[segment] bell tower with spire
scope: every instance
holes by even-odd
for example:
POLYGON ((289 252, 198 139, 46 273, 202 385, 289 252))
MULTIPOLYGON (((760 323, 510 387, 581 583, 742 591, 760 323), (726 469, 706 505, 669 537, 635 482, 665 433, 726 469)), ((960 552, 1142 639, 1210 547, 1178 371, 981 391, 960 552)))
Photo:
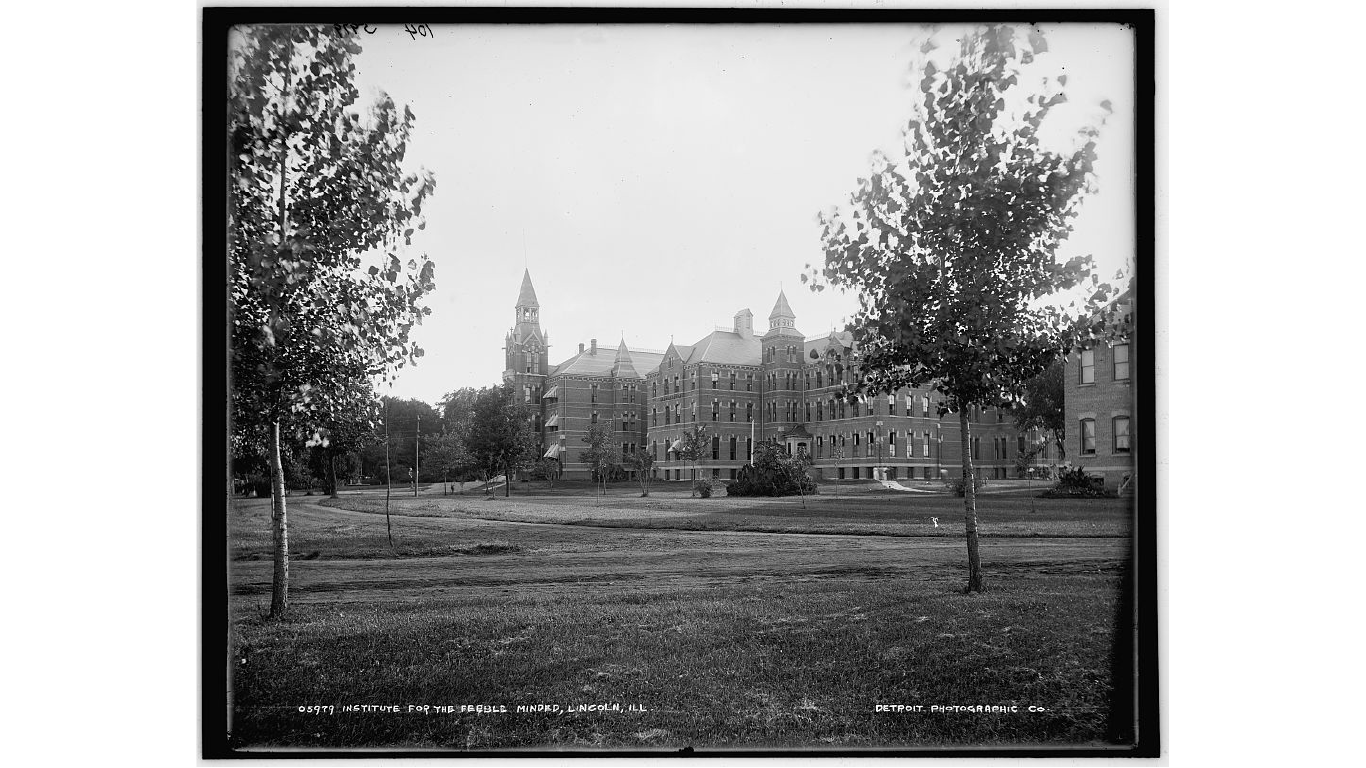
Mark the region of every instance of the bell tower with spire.
POLYGON ((782 290, 769 316, 769 329, 762 339, 762 365, 765 395, 763 405, 765 426, 776 428, 774 432, 766 433, 766 438, 782 441, 784 435, 790 435, 803 418, 798 413, 803 397, 803 367, 804 337, 795 325, 795 315, 782 290))
POLYGON ((514 396, 529 404, 535 405, 539 403, 548 370, 548 334, 542 331, 539 322, 539 304, 528 270, 525 271, 515 306, 515 322, 505 338, 505 369, 503 375, 504 383, 514 385, 514 396))

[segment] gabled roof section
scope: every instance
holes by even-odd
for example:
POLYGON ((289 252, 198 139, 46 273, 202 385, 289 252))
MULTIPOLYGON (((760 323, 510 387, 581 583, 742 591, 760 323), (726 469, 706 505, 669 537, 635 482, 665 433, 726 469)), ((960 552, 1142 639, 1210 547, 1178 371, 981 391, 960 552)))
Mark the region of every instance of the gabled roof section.
POLYGON ((524 275, 516 305, 518 307, 539 307, 539 305, 529 273, 529 268, 524 270, 524 275))
POLYGON ((519 340, 522 345, 528 345, 534 341, 538 347, 545 347, 546 345, 545 341, 542 337, 538 329, 531 327, 525 336, 519 340))
POLYGON ((671 355, 675 355, 680 359, 683 364, 687 364, 695 349, 693 346, 676 344, 671 340, 669 345, 664 354, 660 358, 660 363, 671 355))
POLYGON ((854 347, 853 333, 833 330, 828 334, 824 336, 813 337, 805 340, 803 346, 804 362, 809 363, 815 362, 810 356, 810 351, 815 350, 819 358, 823 358, 827 349, 834 346, 851 351, 854 347))

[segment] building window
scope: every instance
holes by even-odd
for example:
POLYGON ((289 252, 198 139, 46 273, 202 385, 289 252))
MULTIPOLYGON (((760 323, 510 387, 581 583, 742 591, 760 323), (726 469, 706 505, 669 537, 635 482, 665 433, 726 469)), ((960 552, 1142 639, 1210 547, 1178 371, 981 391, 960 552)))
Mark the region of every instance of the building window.
POLYGON ((746 422, 753 422, 753 403, 746 403, 746 422))
POLYGON ((823 436, 816 436, 815 453, 815 458, 822 458, 823 452, 823 436))
POLYGON ((1113 418, 1112 423, 1114 442, 1114 453, 1130 453, 1129 417, 1125 416, 1113 418))
POLYGON ((718 460, 720 455, 720 440, 719 436, 713 436, 711 443, 711 458, 714 460, 718 460))
POLYGON ((852 477, 855 481, 860 479, 860 467, 854 466, 852 469, 852 477))
POLYGON ((1113 378, 1117 381, 1125 380, 1129 379, 1129 344, 1120 344, 1112 347, 1113 365, 1113 378))
POLYGON ((1095 421, 1092 419, 1083 419, 1080 423, 1080 451, 1082 455, 1095 455, 1096 451, 1096 442, 1095 421))
POLYGON ((1082 350, 1080 354, 1080 375, 1079 382, 1082 384, 1090 384, 1094 383, 1094 350, 1082 350))
POLYGON ((599 414, 596 410, 591 412, 591 423, 598 423, 599 414))
POLYGON ((737 439, 734 435, 729 438, 729 456, 730 460, 735 460, 737 456, 737 439))

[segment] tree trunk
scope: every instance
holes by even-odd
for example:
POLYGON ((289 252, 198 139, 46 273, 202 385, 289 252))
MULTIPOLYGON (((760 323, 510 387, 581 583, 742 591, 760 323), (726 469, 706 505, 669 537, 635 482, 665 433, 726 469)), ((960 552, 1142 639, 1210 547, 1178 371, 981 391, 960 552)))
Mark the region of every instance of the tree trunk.
POLYGON ((273 558, 272 595, 270 614, 272 618, 282 617, 288 607, 288 529, 286 509, 284 472, 281 457, 280 428, 278 420, 272 426, 269 454, 269 459, 272 478, 272 524, 273 558))
POLYGON ((965 591, 969 593, 982 591, 983 587, 980 561, 976 509, 975 476, 972 461, 970 431, 966 405, 961 405, 960 410, 961 442, 962 465, 964 484, 965 512, 965 526, 967 542, 969 576, 965 591))
POLYGON ((338 458, 336 455, 329 455, 328 464, 328 480, 330 485, 329 490, 329 494, 331 498, 339 498, 339 493, 336 469, 336 462, 338 458))
POLYGON ((510 463, 505 463, 505 498, 510 498, 511 476, 511 467, 510 463))

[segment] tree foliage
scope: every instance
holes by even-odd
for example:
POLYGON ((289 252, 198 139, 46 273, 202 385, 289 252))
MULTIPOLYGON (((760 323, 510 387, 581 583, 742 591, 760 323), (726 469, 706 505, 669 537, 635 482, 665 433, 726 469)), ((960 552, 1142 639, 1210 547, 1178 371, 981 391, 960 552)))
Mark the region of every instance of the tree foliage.
POLYGON ((1022 405, 1014 410, 1015 425, 1022 431, 1036 429, 1048 433, 1058 449, 1060 457, 1065 457, 1065 411, 1064 388, 1065 365, 1063 359, 1057 359, 1044 371, 1026 382, 1022 405))
MULTIPOLYGON (((678 453, 681 458, 689 462, 691 470, 691 479, 696 482, 696 465, 707 453, 710 449, 710 438, 705 425, 699 424, 689 429, 684 431, 678 453)), ((696 495, 697 491, 694 484, 692 495, 696 495)))
POLYGON ((655 459, 655 453, 642 447, 628 453, 624 458, 624 465, 629 469, 637 473, 637 477, 642 489, 642 497, 648 497, 651 484, 655 459))
POLYGON ((762 442, 754 446, 754 464, 740 468, 736 480, 727 485, 727 495, 740 497, 761 496, 771 497, 814 494, 818 491, 807 471, 812 462, 806 452, 790 455, 777 443, 762 442))
POLYGON ((535 460, 539 437, 531 426, 531 413, 513 394, 510 384, 484 389, 478 395, 469 429, 466 446, 471 461, 486 480, 501 472, 507 477, 506 493, 510 495, 512 473, 522 463, 535 460))
POLYGON ((445 486, 451 477, 462 478, 473 466, 472 457, 467 448, 468 423, 461 423, 425 440, 422 467, 440 476, 445 494, 445 486))
POLYGON ((229 102, 229 241, 230 401, 234 442, 243 446, 261 446, 269 458, 274 478, 272 525, 275 555, 271 613, 279 616, 288 605, 288 546, 280 431, 291 431, 323 444, 329 439, 321 430, 369 397, 367 384, 375 377, 388 378, 423 354, 409 333, 429 310, 423 301, 434 288, 434 265, 426 257, 403 259, 413 231, 424 227, 420 209, 436 184, 430 172, 406 172, 402 167, 414 115, 385 96, 364 111, 357 108, 353 58, 361 49, 355 38, 330 27, 265 25, 236 27, 231 47, 229 102))
POLYGON ((603 493, 605 494, 606 483, 614 468, 622 462, 621 451, 613 444, 611 432, 605 424, 592 424, 580 441, 588 445, 587 449, 580 452, 580 461, 588 465, 593 478, 602 484, 603 493))
MULTIPOLYGON (((820 291, 827 285, 857 291, 860 306, 850 326, 860 340, 861 389, 887 393, 901 387, 931 386, 941 391, 940 413, 959 412, 964 444, 968 444, 967 410, 972 406, 1011 407, 1022 403, 1026 385, 1069 349, 1106 328, 1082 320, 1097 313, 1114 293, 1093 274, 1089 255, 1058 263, 1057 249, 1070 233, 1082 200, 1094 187, 1093 166, 1101 119, 1080 129, 1077 146, 1060 154, 1041 145, 1038 130, 1053 108, 1065 101, 1066 76, 1045 77, 1040 91, 1018 92, 1023 68, 1048 49, 1042 32, 995 24, 962 34, 957 52, 946 64, 935 61, 933 37, 921 46, 911 118, 903 131, 904 157, 875 154, 870 178, 860 179, 847 207, 819 215, 825 266, 802 277, 820 291), (1049 299, 1090 283, 1084 306, 1062 307, 1049 299)), ((982 586, 977 546, 975 494, 970 483, 965 500, 970 592, 982 586)), ((970 452, 963 451, 964 478, 973 478, 970 452)))

